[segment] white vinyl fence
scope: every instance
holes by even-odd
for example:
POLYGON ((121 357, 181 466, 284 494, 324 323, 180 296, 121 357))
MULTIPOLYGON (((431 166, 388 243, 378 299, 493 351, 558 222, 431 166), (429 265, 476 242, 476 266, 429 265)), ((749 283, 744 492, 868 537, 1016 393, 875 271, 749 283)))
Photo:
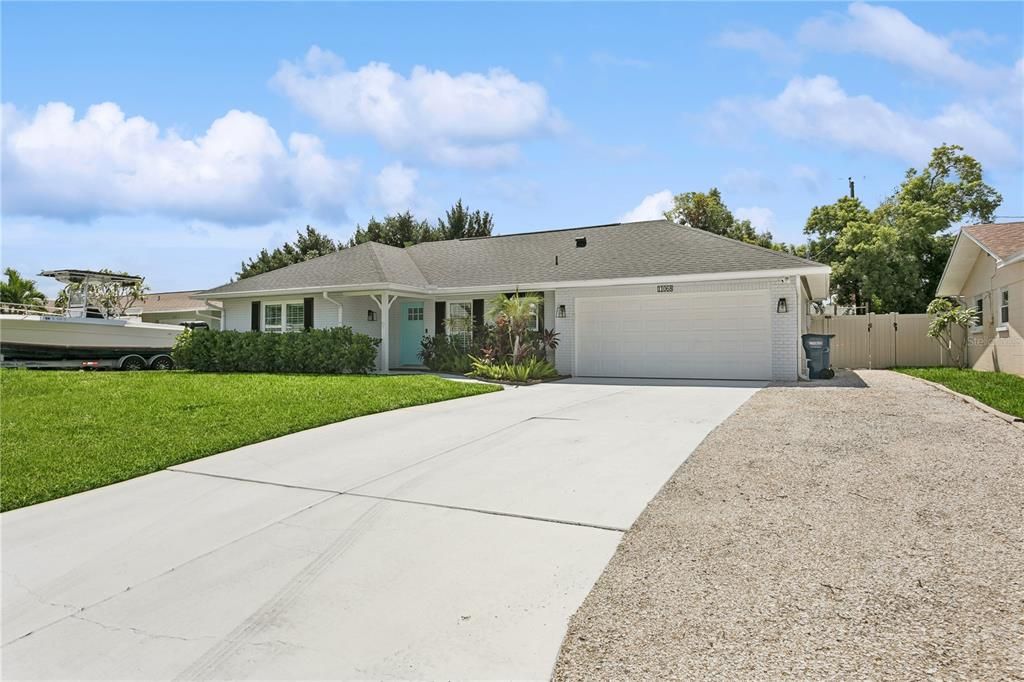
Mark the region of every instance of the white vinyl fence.
POLYGON ((954 364, 948 351, 935 340, 926 335, 930 317, 926 314, 878 314, 870 313, 866 315, 844 315, 834 316, 812 315, 810 319, 809 332, 835 335, 831 342, 831 363, 833 367, 854 369, 863 368, 882 369, 897 366, 950 366, 954 364))

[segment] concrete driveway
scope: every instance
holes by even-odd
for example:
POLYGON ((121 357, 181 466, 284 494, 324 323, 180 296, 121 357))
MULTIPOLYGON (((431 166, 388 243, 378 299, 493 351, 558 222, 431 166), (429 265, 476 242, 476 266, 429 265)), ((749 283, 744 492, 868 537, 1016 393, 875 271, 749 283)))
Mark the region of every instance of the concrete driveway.
POLYGON ((748 382, 573 381, 524 388, 364 417, 228 452, 130 481, 2 515, 2 671, 5 679, 44 678, 164 679, 253 678, 549 678, 568 621, 605 567, 623 534, 663 484, 704 437, 762 386, 748 382))

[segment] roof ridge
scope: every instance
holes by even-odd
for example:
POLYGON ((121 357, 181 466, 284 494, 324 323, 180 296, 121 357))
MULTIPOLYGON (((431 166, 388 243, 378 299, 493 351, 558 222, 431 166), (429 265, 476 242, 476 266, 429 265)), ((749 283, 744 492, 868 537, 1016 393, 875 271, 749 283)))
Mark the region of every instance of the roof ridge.
POLYGON ((385 268, 377 252, 376 246, 386 246, 372 240, 351 248, 356 248, 360 246, 367 246, 370 253, 371 253, 380 275, 382 282, 387 280, 387 273, 385 272, 385 268))
MULTIPOLYGON (((411 254, 408 247, 399 247, 374 241, 369 241, 368 244, 372 244, 376 247, 383 247, 386 249, 391 249, 400 253, 411 265, 415 271, 424 281, 429 283, 429 281, 411 254)), ((374 257, 380 269, 384 281, 389 281, 390 274, 375 247, 373 250, 374 257)))

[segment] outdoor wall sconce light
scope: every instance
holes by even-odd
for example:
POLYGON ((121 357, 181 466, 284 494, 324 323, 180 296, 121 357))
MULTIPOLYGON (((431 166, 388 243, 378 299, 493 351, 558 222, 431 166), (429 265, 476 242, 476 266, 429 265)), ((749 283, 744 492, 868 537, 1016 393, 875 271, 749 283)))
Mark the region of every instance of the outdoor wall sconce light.
POLYGON ((566 318, 566 307, 563 303, 557 306, 557 318, 566 318))
POLYGON ((367 313, 367 321, 372 322, 376 320, 376 312, 372 310, 368 310, 367 313))
POLYGON ((777 308, 777 313, 787 313, 788 311, 787 299, 783 297, 778 299, 777 308))

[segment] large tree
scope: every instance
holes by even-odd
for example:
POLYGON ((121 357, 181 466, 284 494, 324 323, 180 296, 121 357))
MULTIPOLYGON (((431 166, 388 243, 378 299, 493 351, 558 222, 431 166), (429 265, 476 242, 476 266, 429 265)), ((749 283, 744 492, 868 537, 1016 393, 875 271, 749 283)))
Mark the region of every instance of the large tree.
POLYGON ((435 228, 428 221, 418 219, 409 211, 386 216, 381 220, 372 217, 365 226, 358 226, 348 245, 352 246, 371 241, 402 248, 424 242, 474 237, 490 236, 493 228, 493 218, 489 212, 471 211, 459 199, 446 213, 444 218, 438 220, 435 228))
POLYGON ((476 210, 471 212, 468 207, 464 207, 461 198, 446 212, 445 218, 438 220, 436 234, 438 239, 455 239, 491 236, 493 225, 493 218, 489 212, 476 210))
POLYGON ((297 231, 297 237, 294 243, 288 242, 270 252, 266 249, 262 249, 259 255, 255 258, 242 263, 240 271, 236 273, 239 279, 250 277, 338 251, 342 245, 307 224, 305 232, 297 231))
POLYGON ((675 195, 672 208, 664 214, 667 219, 678 224, 695 228, 748 243, 772 249, 785 249, 785 245, 774 242, 771 232, 760 232, 746 219, 737 219, 724 203, 721 193, 717 188, 712 187, 708 192, 687 192, 675 195))
POLYGON ((17 305, 19 309, 41 310, 45 309, 45 295, 36 288, 36 281, 22 277, 18 271, 9 267, 4 270, 6 281, 0 283, 0 303, 17 305))
POLYGON ((426 241, 435 241, 438 237, 428 221, 416 219, 409 210, 402 213, 385 216, 383 220, 377 220, 374 216, 369 220, 365 228, 357 225, 356 230, 348 245, 353 246, 371 241, 401 248, 426 241))
POLYGON ((869 305, 874 312, 922 312, 932 300, 954 240, 949 231, 953 225, 963 222, 989 222, 1001 201, 1001 195, 983 181, 981 165, 956 145, 944 145, 935 149, 927 166, 922 169, 909 169, 898 189, 873 210, 869 210, 856 199, 845 197, 833 204, 813 208, 804 231, 812 237, 810 250, 813 258, 832 265, 834 290, 839 303, 869 305))

